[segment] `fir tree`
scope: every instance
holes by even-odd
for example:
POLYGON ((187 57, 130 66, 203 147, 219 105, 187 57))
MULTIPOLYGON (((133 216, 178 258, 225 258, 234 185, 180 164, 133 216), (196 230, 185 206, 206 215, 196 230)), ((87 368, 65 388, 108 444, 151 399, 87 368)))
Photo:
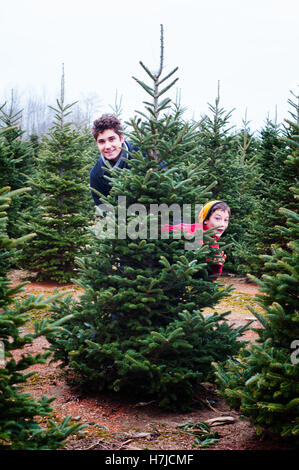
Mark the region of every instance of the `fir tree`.
MULTIPOLYGON (((54 399, 43 396, 40 400, 34 400, 28 393, 24 393, 23 389, 28 379, 35 372, 28 372, 28 368, 34 364, 45 363, 49 353, 38 354, 34 356, 28 353, 23 353, 20 359, 15 359, 15 352, 21 350, 27 345, 32 344, 33 340, 49 331, 58 332, 65 318, 54 324, 50 324, 44 320, 35 322, 35 333, 21 333, 30 318, 30 312, 34 309, 46 309, 55 297, 45 299, 42 295, 30 297, 24 300, 19 300, 15 297, 21 293, 26 282, 13 287, 8 275, 1 270, 0 279, 0 450, 48 450, 62 447, 67 436, 81 429, 82 424, 71 425, 69 415, 60 426, 48 418, 53 411, 50 404, 54 399), (46 418, 47 422, 47 429, 39 424, 39 420, 46 418)), ((21 238, 12 240, 8 236, 6 230, 8 220, 6 212, 13 197, 19 194, 24 190, 10 191, 9 187, 0 189, 0 266, 7 262, 11 249, 33 238, 31 234, 21 238)))
POLYGON ((271 254, 271 248, 273 244, 278 244, 282 246, 285 242, 280 230, 276 227, 280 222, 281 216, 278 209, 283 206, 290 209, 295 207, 292 196, 289 190, 290 185, 294 183, 294 171, 291 165, 286 164, 286 160, 289 150, 288 144, 283 140, 283 136, 287 134, 289 130, 284 131, 272 122, 267 121, 266 126, 261 130, 260 143, 259 147, 256 153, 256 159, 261 176, 259 183, 255 190, 256 196, 259 200, 258 206, 254 216, 256 222, 254 232, 254 248, 255 252, 254 257, 251 262, 251 268, 252 272, 260 274, 264 269, 263 263, 260 257, 263 254, 271 254))
POLYGON ((89 162, 82 150, 82 142, 85 138, 77 131, 71 128, 72 124, 67 118, 71 111, 72 104, 64 105, 64 74, 62 78, 61 97, 57 102, 57 108, 52 108, 55 112, 55 120, 49 134, 43 139, 37 159, 38 170, 36 177, 29 179, 30 185, 38 190, 38 198, 35 202, 39 213, 29 216, 27 224, 30 231, 34 231, 37 235, 26 250, 22 262, 27 268, 37 272, 37 280, 52 280, 62 283, 69 282, 74 275, 74 259, 78 254, 83 252, 87 244, 88 236, 87 230, 91 208, 88 184, 88 166, 89 162))
MULTIPOLYGON (((26 184, 26 176, 33 176, 35 167, 33 147, 30 142, 27 142, 22 139, 24 134, 20 126, 22 111, 13 111, 13 98, 9 110, 6 103, 0 107, 0 187, 9 186, 14 190, 21 188, 26 184)), ((21 225, 23 220, 23 216, 30 207, 30 200, 27 192, 19 197, 14 199, 11 204, 9 210, 9 217, 7 231, 10 236, 16 238, 22 235, 21 225)))
MULTIPOLYGON (((163 76, 163 29, 161 29, 161 54, 159 71, 153 74, 141 61, 141 66, 151 80, 151 85, 136 79, 153 101, 145 101, 145 111, 140 112, 129 122, 132 129, 130 136, 139 150, 133 152, 128 169, 111 168, 111 192, 104 202, 116 209, 119 196, 125 197, 128 209, 127 225, 121 225, 122 217, 118 210, 114 210, 116 227, 120 227, 116 237, 95 239, 93 255, 79 259, 80 275, 77 283, 85 290, 79 301, 69 298, 53 306, 53 318, 57 319, 71 312, 73 316, 72 321, 67 324, 68 332, 48 336, 55 358, 68 365, 82 384, 98 391, 110 390, 137 396, 154 398, 159 406, 166 408, 186 408, 192 404, 196 388, 210 377, 211 363, 216 357, 220 360, 238 351, 241 345, 239 338, 244 329, 228 326, 225 314, 214 313, 206 318, 203 314, 204 307, 213 307, 230 289, 222 290, 209 274, 210 263, 205 258, 212 258, 211 234, 207 234, 204 246, 184 251, 185 238, 179 239, 172 233, 169 239, 163 239, 159 231, 164 218, 154 213, 153 204, 169 207, 175 203, 180 206, 188 202, 204 203, 210 195, 209 188, 197 185, 203 169, 188 160, 191 151, 197 151, 194 136, 195 126, 182 126, 170 109, 171 100, 163 96, 177 80, 172 78, 177 69, 163 76), (151 224, 158 219, 158 237, 148 236, 151 224), (171 78, 169 85, 164 83, 171 78)), ((175 220, 175 214, 170 213, 171 220, 175 220)))
MULTIPOLYGON (((299 266, 299 213, 282 207, 279 211, 281 217, 286 217, 286 225, 280 228, 281 236, 285 238, 284 247, 273 247, 273 254, 264 256, 266 269, 274 274, 264 274, 261 280, 251 278, 260 285, 262 293, 257 296, 258 301, 264 310, 264 315, 257 314, 254 310, 250 309, 261 323, 262 327, 256 330, 259 335, 258 341, 249 348, 240 350, 240 355, 228 361, 225 367, 216 364, 217 381, 222 393, 229 404, 240 411, 251 419, 259 433, 266 429, 281 437, 295 439, 298 443, 299 429, 299 365, 296 352, 291 349, 298 346, 299 330, 298 324, 299 312, 298 292, 299 266)), ((293 153, 284 164, 291 164, 295 170, 298 178, 299 160, 298 156, 299 130, 298 123, 288 122, 294 131, 292 138, 287 141, 294 149, 293 153)), ((299 192, 298 179, 291 189, 297 200, 299 192)))
POLYGON ((246 273, 250 244, 251 220, 250 216, 255 207, 256 199, 251 189, 256 185, 257 174, 254 165, 252 148, 255 144, 249 130, 248 121, 244 120, 244 128, 238 133, 232 133, 233 129, 230 125, 230 121, 233 110, 227 112, 220 104, 220 94, 218 85, 218 94, 214 105, 209 104, 211 116, 207 116, 203 119, 198 134, 199 154, 194 157, 199 162, 205 161, 208 157, 208 174, 206 178, 206 183, 217 182, 212 191, 212 199, 224 200, 231 208, 231 219, 226 234, 227 245, 226 250, 227 258, 224 269, 240 273, 246 273))

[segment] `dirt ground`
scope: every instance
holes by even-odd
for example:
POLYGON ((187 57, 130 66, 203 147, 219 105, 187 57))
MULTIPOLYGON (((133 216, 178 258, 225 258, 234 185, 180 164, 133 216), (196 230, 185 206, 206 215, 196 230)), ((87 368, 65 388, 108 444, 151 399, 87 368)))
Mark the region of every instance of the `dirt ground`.
MULTIPOLYGON (((69 385, 58 363, 34 365, 31 369, 37 373, 28 380, 25 391, 37 399, 44 395, 56 398, 52 403, 54 421, 59 421, 70 414, 75 422, 80 422, 87 425, 83 432, 78 433, 67 441, 65 448, 67 450, 183 450, 206 450, 194 445, 195 437, 180 426, 192 420, 194 424, 207 421, 213 418, 230 417, 229 423, 211 426, 211 432, 219 432, 219 440, 210 446, 207 450, 292 450, 292 445, 270 435, 257 436, 250 422, 228 406, 217 394, 213 384, 203 384, 203 390, 197 405, 190 413, 177 413, 161 411, 154 402, 144 403, 137 403, 114 394, 89 395, 87 390, 84 396, 69 385)), ((253 320, 252 328, 258 327, 259 323, 247 308, 248 303, 259 310, 253 296, 258 292, 258 286, 233 277, 223 277, 220 281, 224 284, 233 284, 234 288, 233 294, 218 305, 215 311, 230 311, 229 321, 237 326, 253 320)), ((32 282, 25 286, 26 293, 44 293, 49 296, 56 287, 55 283, 36 283, 32 282)), ((27 347, 22 352, 34 353, 41 352, 47 347, 47 341, 43 338, 38 338, 33 345, 27 347)), ((12 271, 11 276, 13 284, 18 284, 26 274, 22 271, 12 271)), ((59 287, 59 290, 70 290, 74 296, 80 296, 80 290, 72 285, 59 287)), ((250 330, 246 333, 245 338, 251 341, 255 341, 256 333, 250 330)))

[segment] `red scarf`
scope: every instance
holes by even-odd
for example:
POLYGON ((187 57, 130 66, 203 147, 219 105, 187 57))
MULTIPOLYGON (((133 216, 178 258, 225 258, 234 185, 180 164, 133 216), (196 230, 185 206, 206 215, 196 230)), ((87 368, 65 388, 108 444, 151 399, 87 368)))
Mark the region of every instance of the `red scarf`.
MULTIPOLYGON (((196 231, 194 230, 200 229, 207 230, 207 226, 200 224, 188 224, 180 223, 182 224, 172 225, 168 225, 166 224, 162 226, 161 230, 164 232, 177 231, 181 230, 182 231, 186 231, 187 234, 190 235, 196 231)), ((217 277, 221 275, 223 266, 223 263, 212 264, 212 275, 217 275, 217 277)), ((217 243, 213 245, 210 246, 217 249, 219 249, 219 244, 217 243)), ((221 237, 217 237, 215 234, 214 236, 215 240, 217 240, 221 237)), ((209 261, 209 259, 206 260, 209 261)))

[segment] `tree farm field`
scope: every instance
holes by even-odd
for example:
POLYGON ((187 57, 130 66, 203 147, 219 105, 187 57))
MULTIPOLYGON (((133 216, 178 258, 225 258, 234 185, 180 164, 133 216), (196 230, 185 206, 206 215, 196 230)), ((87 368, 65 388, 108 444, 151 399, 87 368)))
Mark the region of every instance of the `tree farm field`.
MULTIPOLYGON (((51 404, 53 412, 50 418, 59 423, 68 415, 72 415, 72 420, 87 425, 84 429, 68 439, 65 445, 65 450, 207 450, 292 450, 292 445, 269 434, 258 436, 250 422, 238 412, 231 409, 217 393, 215 386, 210 383, 203 383, 200 395, 194 397, 195 401, 193 410, 189 412, 170 412, 164 411, 155 406, 155 402, 133 401, 116 393, 94 394, 77 389, 61 368, 49 358, 46 363, 32 366, 27 372, 31 371, 35 373, 28 379, 23 391, 38 399, 45 395, 56 399, 51 404), (193 427, 199 422, 207 423, 214 438, 206 445, 200 445, 196 440, 197 434, 192 433, 193 427)), ((223 276, 219 282, 225 285, 233 285, 234 289, 228 297, 223 299, 213 310, 206 308, 205 315, 216 311, 220 313, 230 311, 228 318, 230 323, 239 326, 252 321, 250 328, 242 338, 254 342, 257 335, 252 329, 262 326, 246 306, 251 305, 259 314, 261 310, 254 297, 259 291, 258 286, 236 277, 223 276)), ((79 297, 82 292, 79 287, 73 284, 61 285, 43 282, 29 282, 20 296, 25 298, 31 294, 49 296, 53 295, 55 289, 69 293, 74 297, 79 297)), ((40 337, 31 345, 15 352, 16 358, 27 352, 33 354, 44 352, 48 345, 47 339, 40 337)), ((14 286, 24 280, 30 273, 22 270, 12 270, 10 277, 14 286)), ((31 321, 27 324, 26 329, 33 329, 34 320, 47 316, 47 313, 33 312, 31 321)), ((43 425, 43 418, 38 418, 39 424, 43 425)))

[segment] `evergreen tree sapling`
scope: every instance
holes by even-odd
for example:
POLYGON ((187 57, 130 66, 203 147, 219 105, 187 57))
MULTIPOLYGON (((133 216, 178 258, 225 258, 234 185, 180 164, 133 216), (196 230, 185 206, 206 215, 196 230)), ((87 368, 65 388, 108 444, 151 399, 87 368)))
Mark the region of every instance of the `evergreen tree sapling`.
POLYGON ((284 132, 276 125, 270 121, 267 121, 265 127, 261 130, 260 137, 260 142, 256 154, 256 161, 262 176, 255 190, 256 196, 259 200, 258 206, 254 216, 255 222, 254 235, 253 233, 255 254, 252 263, 252 273, 259 274, 264 271, 263 261, 260 257, 261 254, 271 254, 271 246, 278 243, 281 247, 285 242, 282 232, 275 227, 280 224, 281 216, 279 212, 280 207, 294 209, 294 200, 289 188, 293 183, 295 178, 293 166, 285 163, 289 152, 289 147, 286 141, 282 137, 291 131, 286 128, 284 132))
MULTIPOLYGON (((299 313, 298 291, 299 283, 299 216, 297 212, 282 207, 279 211, 281 218, 286 217, 286 225, 280 228, 281 234, 285 239, 284 247, 273 247, 273 254, 264 256, 266 269, 274 274, 264 274, 261 280, 251 278, 261 286, 261 294, 257 295, 257 299, 264 310, 264 315, 252 311, 263 326, 255 331, 260 335, 256 344, 252 344, 250 348, 241 350, 239 356, 228 361, 225 366, 215 365, 217 380, 221 393, 229 404, 240 411, 251 419, 259 433, 266 429, 279 436, 293 439, 299 442, 299 367, 298 354, 292 349, 298 345, 299 335, 299 327, 298 323, 299 313)), ((286 165, 291 163, 296 170, 298 178, 299 161, 298 145, 299 141, 299 127, 297 123, 289 122, 295 132, 288 142, 294 149, 293 153, 288 158, 286 165)), ((296 183, 291 189, 297 200, 299 192, 298 179, 296 183)))
MULTIPOLYGON (((27 352, 22 354, 20 358, 16 356, 24 347, 33 343, 34 339, 50 331, 58 332, 66 319, 62 319, 55 323, 50 324, 45 320, 35 322, 35 333, 22 333, 30 317, 30 311, 37 309, 41 310, 47 308, 56 296, 46 299, 41 295, 37 296, 31 295, 27 299, 21 300, 15 298, 22 292, 25 282, 13 287, 9 278, 1 269, 0 280, 0 394, 0 450, 49 450, 62 447, 67 436, 82 429, 82 424, 71 425, 69 415, 60 426, 48 418, 53 412, 50 404, 55 398, 48 398, 44 396, 38 400, 33 399, 28 393, 24 393, 23 389, 28 379, 34 372, 27 371, 29 367, 33 365, 46 362, 49 352, 33 355, 27 352), (46 419, 48 428, 41 426, 37 421, 46 419)), ((12 248, 25 242, 32 238, 31 234, 18 239, 11 240, 7 235, 6 229, 8 219, 6 213, 12 198, 24 190, 10 191, 10 187, 0 188, 0 266, 7 259, 12 248)))
POLYGON ((27 226, 30 231, 34 231, 37 235, 25 250, 22 263, 37 273, 37 280, 51 280, 61 283, 67 283, 74 275, 74 261, 76 256, 83 252, 88 242, 88 230, 90 212, 89 207, 90 203, 88 183, 88 166, 89 162, 82 151, 82 141, 85 137, 71 128, 71 122, 67 120, 72 105, 64 105, 64 81, 62 80, 61 100, 57 100, 57 109, 53 108, 55 112, 55 120, 49 135, 44 137, 37 160, 38 171, 35 177, 29 179, 30 185, 38 190, 38 199, 36 203, 39 207, 39 213, 34 213, 28 219, 27 226))
POLYGON ((208 157, 208 174, 206 178, 207 183, 218 181, 212 190, 212 199, 223 200, 230 206, 233 216, 226 234, 226 240, 229 245, 226 249, 227 259, 225 266, 227 270, 243 273, 247 273, 247 260, 249 253, 250 241, 246 238, 251 226, 251 216, 257 201, 252 189, 256 184, 257 173, 253 162, 253 149, 255 144, 248 128, 248 123, 244 119, 244 129, 238 133, 232 133, 230 122, 233 110, 227 112, 220 104, 220 92, 218 83, 218 94, 214 105, 209 105, 211 116, 207 115, 201 122, 197 137, 200 151, 192 157, 199 162, 205 161, 208 157))
MULTIPOLYGON (((194 126, 184 125, 178 133, 173 131, 180 127, 169 109, 170 99, 160 97, 175 83, 175 79, 161 90, 160 85, 170 78, 177 69, 163 77, 163 30, 161 30, 161 60, 159 72, 153 73, 141 62, 142 67, 153 82, 152 87, 137 79, 151 97, 153 102, 145 102, 145 112, 138 113, 130 122, 132 129, 130 138, 139 150, 133 151, 129 169, 111 168, 111 190, 109 196, 102 199, 114 209, 115 227, 120 227, 116 237, 94 239, 94 253, 90 256, 78 259, 80 274, 77 283, 85 290, 79 301, 69 298, 58 302, 52 308, 54 319, 72 313, 72 321, 67 324, 68 333, 64 332, 48 336, 55 358, 68 365, 82 383, 98 391, 110 390, 141 397, 154 397, 158 405, 165 408, 187 408, 192 404, 195 388, 210 377, 211 363, 217 357, 220 361, 237 352, 242 343, 238 340, 244 329, 230 327, 225 319, 228 313, 203 316, 204 307, 212 307, 229 292, 229 288, 221 289, 208 274, 207 258, 211 258, 212 234, 207 234, 205 244, 196 249, 184 250, 184 238, 178 239, 173 232, 168 240, 162 238, 159 228, 163 222, 161 213, 155 213, 153 205, 170 207, 173 203, 181 207, 185 203, 204 203, 210 195, 208 188, 198 185, 204 169, 190 164, 188 160, 192 144, 195 151, 194 126), (127 223, 122 225, 122 214, 116 207, 120 196, 126 197, 127 213, 127 223), (149 234, 152 222, 158 221, 158 237, 149 234)), ((174 219, 178 214, 174 212, 169 215, 174 219)))
MULTIPOLYGON (((24 141, 22 138, 24 133, 20 127, 21 115, 22 111, 14 112, 11 105, 9 110, 6 103, 0 107, 0 187, 4 187, 9 186, 13 190, 21 188, 25 185, 27 176, 32 176, 35 170, 34 155, 34 149, 30 142, 24 141)), ((31 202, 27 192, 22 194, 17 198, 13 199, 9 208, 9 216, 7 230, 10 237, 16 238, 22 235, 21 225, 24 215, 30 208, 31 202)))

